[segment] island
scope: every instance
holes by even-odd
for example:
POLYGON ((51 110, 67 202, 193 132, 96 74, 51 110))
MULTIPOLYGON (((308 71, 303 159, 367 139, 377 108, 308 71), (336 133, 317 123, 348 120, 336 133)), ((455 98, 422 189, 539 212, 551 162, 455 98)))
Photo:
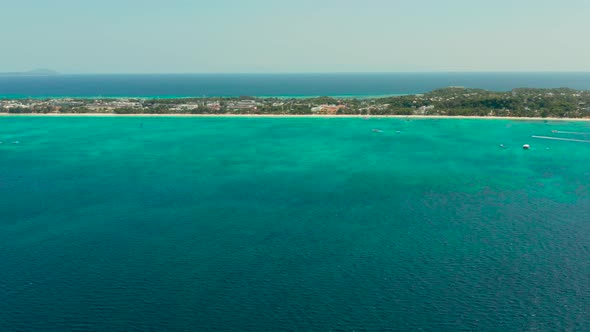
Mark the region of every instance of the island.
POLYGON ((283 115, 350 116, 454 116, 546 118, 590 118, 590 91, 565 88, 545 89, 520 88, 505 92, 459 87, 449 87, 422 94, 367 98, 345 98, 323 97, 303 98, 247 97, 156 98, 0 98, 0 113, 9 114, 65 114, 130 115, 259 115, 279 116, 283 115))

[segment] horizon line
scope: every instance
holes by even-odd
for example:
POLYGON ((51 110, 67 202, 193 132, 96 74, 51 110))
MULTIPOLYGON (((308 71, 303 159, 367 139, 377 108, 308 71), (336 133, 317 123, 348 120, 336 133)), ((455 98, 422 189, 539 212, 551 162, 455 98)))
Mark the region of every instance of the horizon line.
POLYGON ((47 76, 100 75, 340 75, 344 74, 348 75, 355 74, 542 74, 559 73, 582 74, 590 74, 590 70, 549 70, 543 71, 537 70, 509 71, 511 70, 501 71, 488 71, 484 70, 480 71, 440 70, 434 70, 432 71, 324 71, 310 72, 305 71, 297 72, 209 72, 110 72, 106 73, 86 72, 61 72, 55 71, 52 73, 36 73, 33 71, 22 71, 0 72, 0 75, 10 76, 12 75, 16 76, 20 75, 25 76, 47 76))

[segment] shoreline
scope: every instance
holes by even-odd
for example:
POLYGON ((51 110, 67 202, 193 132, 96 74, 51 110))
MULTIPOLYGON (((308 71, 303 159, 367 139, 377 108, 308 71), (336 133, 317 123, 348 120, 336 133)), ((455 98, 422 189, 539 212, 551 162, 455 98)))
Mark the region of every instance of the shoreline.
POLYGON ((565 118, 521 117, 478 116, 459 116, 437 115, 306 115, 284 114, 125 114, 103 113, 27 113, 23 114, 7 113, 0 113, 0 117, 168 117, 223 118, 319 118, 358 118, 362 119, 366 118, 371 119, 385 118, 400 119, 459 119, 463 120, 467 119, 490 120, 551 121, 590 122, 590 118, 565 118))
MULTIPOLYGON (((146 100, 195 99, 232 99, 242 97, 239 95, 221 95, 181 96, 168 95, 158 96, 66 96, 36 96, 14 95, 0 95, 0 100, 35 100, 58 99, 94 100, 112 100, 123 99, 146 100)), ((353 99, 361 100, 387 98, 391 97, 410 96, 424 93, 426 92, 417 92, 415 93, 395 93, 377 94, 357 95, 353 94, 335 95, 256 95, 248 96, 257 99, 297 100, 306 99, 311 99, 325 97, 348 100, 353 99)))

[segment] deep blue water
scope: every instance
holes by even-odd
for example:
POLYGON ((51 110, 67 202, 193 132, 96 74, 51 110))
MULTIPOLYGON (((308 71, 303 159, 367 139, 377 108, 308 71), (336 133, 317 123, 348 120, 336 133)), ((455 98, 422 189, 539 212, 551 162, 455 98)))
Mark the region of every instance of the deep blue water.
POLYGON ((421 93, 448 86, 461 86, 501 91, 505 91, 520 87, 547 88, 566 87, 580 89, 590 89, 590 73, 380 73, 373 74, 197 74, 175 75, 69 75, 47 76, 0 76, 0 97, 57 97, 61 96, 82 97, 147 97, 234 96, 246 95, 255 96, 345 96, 358 97, 421 93))

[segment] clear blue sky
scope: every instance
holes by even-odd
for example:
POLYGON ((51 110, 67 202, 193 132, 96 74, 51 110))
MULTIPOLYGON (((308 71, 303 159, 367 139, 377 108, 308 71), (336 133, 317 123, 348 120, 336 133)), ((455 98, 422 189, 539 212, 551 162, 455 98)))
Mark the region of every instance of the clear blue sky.
POLYGON ((590 0, 366 0, 362 1, 342 0, 106 0, 95 1, 73 0, 0 0, 0 72, 48 68, 65 73, 190 73, 213 72, 376 72, 417 71, 590 71, 590 0))

